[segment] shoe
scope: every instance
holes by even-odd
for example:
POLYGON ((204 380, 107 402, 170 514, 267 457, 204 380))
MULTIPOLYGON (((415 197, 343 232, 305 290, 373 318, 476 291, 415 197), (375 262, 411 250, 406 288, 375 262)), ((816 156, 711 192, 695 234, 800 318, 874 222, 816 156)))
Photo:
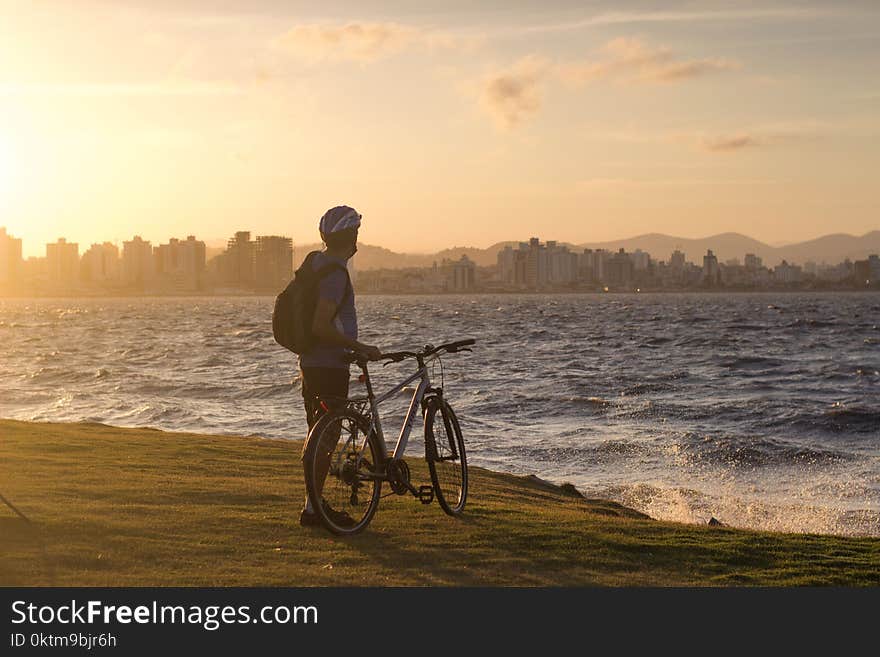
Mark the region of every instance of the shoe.
MULTIPOLYGON (((345 511, 337 511, 333 509, 322 498, 322 506, 326 514, 333 524, 342 527, 350 527, 356 524, 355 520, 345 511)), ((300 516, 300 525, 305 527, 322 526, 322 521, 318 514, 303 509, 300 516)))
POLYGON ((303 509, 301 513, 299 522, 301 526, 306 527, 322 526, 322 524, 318 514, 303 509))

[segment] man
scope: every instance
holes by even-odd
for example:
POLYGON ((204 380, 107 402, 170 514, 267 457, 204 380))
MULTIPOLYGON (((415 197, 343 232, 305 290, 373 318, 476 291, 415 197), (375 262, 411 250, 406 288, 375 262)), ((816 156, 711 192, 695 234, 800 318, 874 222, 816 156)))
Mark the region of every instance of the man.
MULTIPOLYGON (((349 385, 349 365, 343 358, 349 350, 362 353, 369 359, 377 359, 382 352, 376 347, 357 342, 358 328, 354 294, 345 268, 347 261, 357 252, 357 238, 362 216, 349 206, 337 206, 327 211, 320 220, 319 231, 326 249, 313 256, 311 263, 314 270, 335 262, 342 266, 322 278, 318 285, 318 297, 312 328, 317 343, 311 350, 300 355, 299 363, 302 375, 302 390, 309 431, 323 412, 316 399, 326 397, 331 401, 347 398, 349 385)), ((319 517, 312 507, 307 494, 305 507, 300 515, 300 524, 306 526, 320 526, 319 517)))

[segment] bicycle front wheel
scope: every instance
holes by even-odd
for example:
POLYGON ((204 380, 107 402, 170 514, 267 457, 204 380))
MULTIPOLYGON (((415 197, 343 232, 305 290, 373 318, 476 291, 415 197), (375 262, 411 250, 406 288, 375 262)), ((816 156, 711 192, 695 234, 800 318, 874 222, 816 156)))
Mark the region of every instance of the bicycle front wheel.
POLYGON ((344 535, 356 534, 366 528, 378 508, 381 490, 381 476, 378 471, 381 465, 381 453, 376 436, 371 432, 368 419, 352 411, 344 409, 330 412, 321 417, 310 432, 303 460, 307 492, 313 508, 326 528, 335 534, 344 535))
POLYGON ((450 405, 439 397, 434 397, 428 401, 425 417, 425 438, 426 460, 429 468, 435 495, 442 509, 449 515, 456 516, 463 512, 467 498, 468 486, 467 464, 464 441, 458 420, 450 405))

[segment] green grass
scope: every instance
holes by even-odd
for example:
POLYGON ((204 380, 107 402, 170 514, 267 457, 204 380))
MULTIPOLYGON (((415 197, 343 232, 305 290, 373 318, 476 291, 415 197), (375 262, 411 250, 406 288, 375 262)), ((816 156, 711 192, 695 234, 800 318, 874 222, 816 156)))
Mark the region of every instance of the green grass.
MULTIPOLYGON (((436 503, 425 507, 410 497, 385 497, 373 522, 363 535, 342 539, 318 529, 303 529, 296 523, 304 494, 298 442, 117 428, 95 424, 38 424, 0 420, 0 492, 33 520, 29 525, 0 503, 0 585, 320 586, 331 585, 687 585, 880 585, 880 539, 768 533, 655 521, 610 501, 588 500, 530 479, 472 468, 468 508, 459 520, 444 515, 436 503)), ((410 460, 415 483, 429 482, 423 462, 410 460)))

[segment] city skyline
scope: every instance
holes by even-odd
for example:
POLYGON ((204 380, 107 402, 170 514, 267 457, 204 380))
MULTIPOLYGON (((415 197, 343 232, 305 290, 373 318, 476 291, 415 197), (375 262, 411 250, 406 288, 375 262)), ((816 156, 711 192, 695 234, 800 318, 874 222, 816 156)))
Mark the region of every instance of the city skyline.
POLYGON ((0 222, 29 244, 45 244, 62 235, 83 245, 115 239, 119 221, 148 228, 145 240, 185 230, 212 239, 235 232, 243 216, 260 233, 290 235, 298 243, 314 241, 316 221, 331 204, 350 203, 363 212, 362 240, 400 251, 419 252, 426 226, 442 225, 436 246, 491 243, 532 232, 535 219, 552 223, 555 238, 571 243, 661 231, 689 238, 735 230, 770 243, 809 239, 833 230, 859 235, 877 228, 878 198, 873 172, 880 169, 880 92, 875 77, 880 54, 880 7, 870 2, 779 1, 769 8, 719 0, 610 2, 416 3, 335 2, 320 5, 267 0, 205 8, 202 2, 88 1, 72 4, 38 0, 30 4, 0 3, 0 222))
MULTIPOLYGON (((826 234, 801 242, 788 241, 772 244, 759 241, 752 236, 733 232, 720 233, 698 238, 692 238, 655 232, 600 242, 593 240, 574 242, 559 239, 553 241, 574 248, 600 248, 616 250, 622 245, 643 240, 661 240, 669 244, 663 247, 638 245, 630 248, 637 250, 645 250, 653 254, 659 251, 671 251, 682 248, 689 250, 683 243, 699 243, 695 250, 702 252, 707 248, 725 251, 724 247, 719 248, 719 240, 740 240, 739 257, 748 251, 767 249, 778 250, 795 248, 841 237, 852 242, 865 239, 871 240, 861 248, 866 254, 880 249, 880 228, 861 235, 853 235, 839 232, 826 234)), ((126 238, 107 239, 84 243, 65 235, 58 236, 51 241, 41 245, 28 244, 21 236, 7 226, 0 224, 4 234, 19 240, 23 259, 45 257, 47 246, 61 240, 71 243, 83 244, 85 250, 87 243, 93 247, 110 244, 120 249, 126 238)), ((370 244, 359 238, 361 248, 386 250, 393 255, 419 257, 430 257, 450 251, 490 251, 521 240, 510 238, 497 241, 485 247, 473 245, 455 245, 413 252, 396 252, 383 245, 370 244)), ((856 254, 841 256, 837 254, 818 255, 812 254, 805 257, 779 256, 778 260, 787 259, 814 260, 821 261, 830 259, 857 258, 862 256, 856 254)), ((204 238, 200 236, 199 240, 211 251, 215 253, 228 244, 229 237, 215 238, 204 238)), ((177 237, 166 235, 150 239, 145 231, 129 231, 128 236, 157 244, 167 240, 178 241, 177 237)), ((293 247, 320 247, 320 242, 317 238, 300 242, 292 241, 293 247)), ((192 238, 192 234, 186 231, 177 231, 177 235, 185 234, 192 238)), ((260 232, 248 229, 247 234, 260 232)), ((240 226, 234 232, 239 233, 240 226)))
MULTIPOLYGON (((854 261, 848 257, 835 263, 820 261, 765 263, 760 253, 747 252, 723 259, 710 248, 696 262, 677 247, 666 256, 636 248, 588 248, 532 237, 525 241, 498 245, 493 263, 477 263, 465 253, 438 253, 430 265, 385 268, 372 262, 361 267, 356 257, 348 265, 358 290, 376 293, 512 292, 517 291, 632 291, 798 289, 876 289, 880 283, 880 258, 876 252, 854 261)), ((185 240, 170 237, 167 243, 155 245, 137 235, 123 243, 122 250, 110 242, 92 244, 80 257, 79 244, 62 238, 45 245, 45 257, 22 258, 22 241, 0 226, 0 294, 26 295, 79 294, 207 294, 276 293, 287 285, 305 252, 315 245, 304 245, 296 258, 292 238, 276 235, 251 237, 251 231, 238 231, 210 255, 205 242, 190 234, 185 240)))
MULTIPOLYGON (((619 243, 654 235, 683 240, 706 240, 725 235, 737 235, 760 242, 769 247, 776 248, 813 241, 832 236, 840 235, 857 239, 880 232, 880 223, 876 223, 865 231, 856 233, 838 230, 817 233, 802 239, 791 238, 771 240, 763 239, 758 235, 731 229, 707 233, 698 231, 691 234, 672 234, 659 229, 624 236, 614 235, 599 240, 596 235, 584 234, 576 239, 560 239, 556 241, 574 245, 602 242, 610 244, 619 243)), ((23 254, 24 258, 45 256, 44 245, 61 238, 82 244, 102 244, 107 242, 120 246, 125 239, 132 237, 134 233, 116 230, 112 234, 98 234, 92 239, 76 239, 81 232, 75 229, 65 232, 51 234, 49 239, 40 243, 26 238, 28 231, 17 230, 15 222, 5 222, 0 216, 0 225, 4 226, 10 234, 14 234, 23 240, 23 254)), ((487 249, 502 243, 517 241, 499 231, 500 237, 487 242, 451 243, 427 245, 423 242, 410 249, 397 249, 388 244, 372 242, 364 239, 362 231, 358 242, 400 253, 408 253, 416 255, 427 255, 441 251, 458 248, 477 248, 487 249)), ((168 234, 156 229, 136 231, 137 235, 150 242, 158 242, 169 238, 168 234)), ((224 245, 228 238, 220 235, 209 235, 201 238, 210 249, 224 245)), ((306 235, 305 239, 294 241, 301 244, 312 244, 321 242, 316 226, 312 236, 306 235)), ((172 232, 185 236, 198 231, 181 229, 172 232)), ((241 222, 233 222, 232 233, 239 229, 241 222)), ((250 232, 269 234, 273 231, 256 229, 250 232)), ((281 230, 277 232, 293 235, 293 230, 281 230)), ((536 232, 534 228, 525 232, 536 232)))

